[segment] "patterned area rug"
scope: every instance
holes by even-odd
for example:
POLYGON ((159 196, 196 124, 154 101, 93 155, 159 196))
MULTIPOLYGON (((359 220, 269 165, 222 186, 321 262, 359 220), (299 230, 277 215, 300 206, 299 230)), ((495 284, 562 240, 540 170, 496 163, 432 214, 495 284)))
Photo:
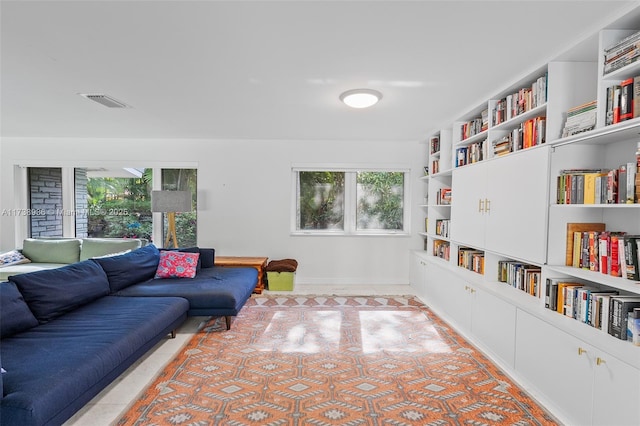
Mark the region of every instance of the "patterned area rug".
POLYGON ((412 297, 269 296, 263 295, 250 298, 227 332, 223 318, 212 318, 167 367, 119 421, 118 425, 223 425, 227 426, 334 425, 348 426, 367 425, 555 425, 555 419, 517 386, 485 357, 433 314, 419 300, 412 297))

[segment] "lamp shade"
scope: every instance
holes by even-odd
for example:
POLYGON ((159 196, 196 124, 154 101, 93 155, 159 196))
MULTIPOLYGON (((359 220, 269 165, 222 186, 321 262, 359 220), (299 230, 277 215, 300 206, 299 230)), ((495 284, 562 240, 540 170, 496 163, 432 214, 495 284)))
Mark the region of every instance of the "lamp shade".
POLYGON ((190 191, 152 191, 151 196, 151 208, 152 212, 187 212, 192 210, 192 197, 190 191))

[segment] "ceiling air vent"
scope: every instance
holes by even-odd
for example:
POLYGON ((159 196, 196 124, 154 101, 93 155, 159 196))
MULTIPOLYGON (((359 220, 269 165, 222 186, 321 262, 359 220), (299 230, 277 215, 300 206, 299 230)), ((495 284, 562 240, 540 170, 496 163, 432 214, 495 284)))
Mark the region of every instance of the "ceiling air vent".
POLYGON ((127 105, 109 96, 102 94, 79 94, 88 99, 110 108, 131 108, 127 105))

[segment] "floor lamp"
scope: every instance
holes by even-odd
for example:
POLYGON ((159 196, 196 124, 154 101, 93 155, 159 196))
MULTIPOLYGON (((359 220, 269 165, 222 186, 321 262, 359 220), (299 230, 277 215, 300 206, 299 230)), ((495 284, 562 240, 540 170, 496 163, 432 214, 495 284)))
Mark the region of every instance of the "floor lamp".
POLYGON ((187 212, 192 210, 192 197, 190 191, 152 191, 151 198, 152 212, 162 212, 167 213, 168 228, 164 245, 165 248, 169 247, 170 240, 173 240, 173 248, 179 248, 176 232, 175 221, 175 212, 187 212))

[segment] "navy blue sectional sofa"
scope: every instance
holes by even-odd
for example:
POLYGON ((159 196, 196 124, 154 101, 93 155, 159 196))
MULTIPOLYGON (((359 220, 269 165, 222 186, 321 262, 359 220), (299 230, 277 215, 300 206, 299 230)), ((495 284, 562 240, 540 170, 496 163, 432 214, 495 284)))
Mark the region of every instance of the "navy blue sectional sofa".
POLYGON ((201 249, 201 268, 195 278, 154 279, 160 252, 154 245, 149 245, 122 255, 86 260, 58 268, 10 276, 8 282, 0 282, 0 365, 4 371, 1 375, 0 425, 58 425, 63 423, 158 342, 174 331, 189 315, 204 316, 225 316, 230 328, 230 318, 238 313, 253 291, 258 281, 257 272, 254 268, 229 268, 213 267, 213 249, 201 249))

